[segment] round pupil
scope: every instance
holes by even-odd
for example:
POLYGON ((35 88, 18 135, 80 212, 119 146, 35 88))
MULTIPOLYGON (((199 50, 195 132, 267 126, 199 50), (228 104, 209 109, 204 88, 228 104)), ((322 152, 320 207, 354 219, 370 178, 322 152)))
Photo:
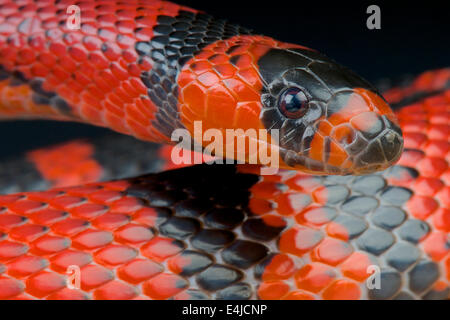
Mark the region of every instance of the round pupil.
POLYGON ((300 116, 306 107, 306 104, 308 100, 306 96, 300 89, 296 88, 289 88, 282 97, 281 106, 282 111, 288 116, 300 116))

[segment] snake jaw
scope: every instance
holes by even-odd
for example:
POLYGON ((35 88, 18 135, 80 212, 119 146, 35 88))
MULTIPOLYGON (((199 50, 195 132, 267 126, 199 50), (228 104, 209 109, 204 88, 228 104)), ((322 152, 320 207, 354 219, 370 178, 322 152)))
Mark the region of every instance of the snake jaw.
POLYGON ((354 161, 356 174, 367 174, 386 169, 396 163, 400 158, 403 148, 403 138, 399 133, 392 129, 386 129, 385 131, 367 145, 361 153, 356 156, 354 161))
MULTIPOLYGON (((370 125, 379 128, 369 130, 369 126, 365 131, 354 122, 345 123, 337 126, 329 131, 326 126, 330 125, 328 121, 320 120, 314 125, 317 129, 313 136, 308 149, 298 152, 284 149, 282 154, 284 162, 290 167, 299 168, 304 171, 316 174, 337 175, 346 175, 350 174, 357 175, 367 174, 387 169, 398 161, 403 149, 403 140, 402 133, 397 124, 385 117, 373 112, 362 114, 362 118, 372 117, 378 120, 370 125)), ((306 143, 300 139, 299 145, 306 143)), ((367 120, 365 125, 370 124, 367 120)))

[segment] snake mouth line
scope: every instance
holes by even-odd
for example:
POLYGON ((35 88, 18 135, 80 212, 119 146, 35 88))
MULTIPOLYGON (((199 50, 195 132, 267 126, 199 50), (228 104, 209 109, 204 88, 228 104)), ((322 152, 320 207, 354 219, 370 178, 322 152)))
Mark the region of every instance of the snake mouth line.
POLYGON ((400 157, 403 150, 403 138, 396 132, 392 130, 386 130, 366 146, 362 152, 351 158, 355 168, 355 172, 358 174, 362 174, 371 173, 375 171, 383 170, 389 167, 399 160, 400 157))
MULTIPOLYGON (((322 161, 311 158, 308 152, 297 152, 284 148, 280 148, 280 154, 283 160, 289 167, 296 168, 300 168, 304 171, 320 175, 360 175, 367 174, 386 169, 398 161, 402 153, 403 147, 403 138, 400 130, 394 124, 390 125, 389 121, 386 117, 385 122, 387 126, 372 139, 366 139, 361 131, 353 130, 354 139, 349 143, 341 142, 340 144, 344 149, 347 155, 345 161, 339 166, 333 165, 324 160, 322 161)), ((325 157, 330 157, 326 150, 325 157)))

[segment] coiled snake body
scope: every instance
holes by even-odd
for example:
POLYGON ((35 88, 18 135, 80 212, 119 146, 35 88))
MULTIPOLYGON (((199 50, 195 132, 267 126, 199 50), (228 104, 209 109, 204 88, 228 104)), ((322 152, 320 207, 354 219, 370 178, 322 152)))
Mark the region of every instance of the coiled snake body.
MULTIPOLYGON (((450 180, 449 159, 450 71, 446 69, 426 72, 404 87, 386 91, 384 99, 372 85, 324 55, 302 46, 280 42, 188 8, 162 1, 77 1, 81 16, 79 27, 69 28, 67 9, 71 1, 1 1, 0 6, 0 119, 39 118, 84 122, 110 128, 148 142, 170 143, 174 129, 186 129, 193 138, 195 121, 202 121, 202 129, 268 129, 267 135, 256 139, 259 149, 276 145, 283 170, 273 175, 260 175, 260 165, 200 165, 137 177, 104 182, 97 181, 117 179, 130 163, 118 162, 113 153, 96 153, 93 145, 80 141, 29 153, 24 161, 4 164, 0 178, 13 168, 29 173, 20 183, 6 179, 0 182, 3 193, 53 186, 49 191, 22 192, 0 196, 0 299, 244 299, 448 299, 450 275, 449 233, 450 223, 450 180), (80 288, 68 288, 67 270, 75 265, 81 271, 80 288), (369 285, 372 276, 377 276, 380 286, 369 285), (101 169, 102 161, 110 163, 115 169, 101 169), (279 130, 279 142, 271 134, 273 129, 279 130)), ((153 168, 156 146, 117 136, 114 140, 95 142, 99 145, 134 147, 133 158, 147 164, 128 173, 136 176, 153 168)), ((233 156, 250 160, 249 150, 234 150, 233 156)), ((221 158, 226 151, 217 148, 214 155, 221 158)), ((209 142, 194 141, 206 149, 209 142)))

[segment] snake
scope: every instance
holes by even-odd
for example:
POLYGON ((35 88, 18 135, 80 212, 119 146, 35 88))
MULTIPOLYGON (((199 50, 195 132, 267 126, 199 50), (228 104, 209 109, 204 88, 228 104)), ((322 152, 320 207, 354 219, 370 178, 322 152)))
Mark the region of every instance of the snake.
POLYGON ((369 82, 320 52, 300 45, 282 42, 182 5, 156 0, 0 0, 0 119, 44 119, 78 122, 109 128, 116 133, 90 141, 78 140, 28 152, 24 157, 3 161, 0 173, 0 299, 98 300, 152 299, 191 300, 202 299, 337 300, 370 299, 448 299, 450 295, 450 125, 450 69, 430 70, 382 93, 369 82), (273 150, 280 170, 272 174, 261 174, 265 164, 247 148, 216 146, 211 153, 213 159, 231 158, 231 163, 210 163, 203 157, 200 165, 173 165, 169 160, 180 141, 172 138, 175 131, 184 130, 195 151, 210 150, 210 141, 201 138, 210 128, 225 136, 228 129, 260 150, 273 150), (73 267, 78 274, 78 285, 71 285, 73 267))

